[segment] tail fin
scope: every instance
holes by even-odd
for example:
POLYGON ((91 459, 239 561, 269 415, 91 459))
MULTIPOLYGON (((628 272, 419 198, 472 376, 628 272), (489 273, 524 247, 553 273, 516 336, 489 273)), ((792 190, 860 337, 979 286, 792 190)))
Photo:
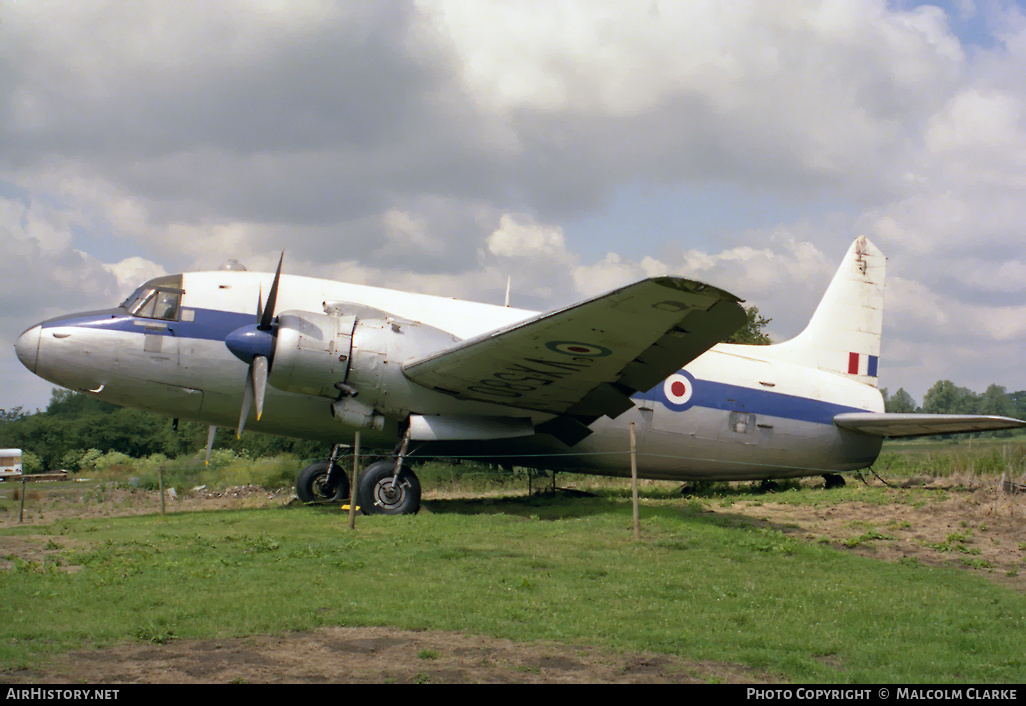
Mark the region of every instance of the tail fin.
POLYGON ((881 346, 882 314, 886 257, 864 236, 859 236, 852 244, 807 327, 795 338, 772 347, 774 357, 844 375, 874 387, 878 386, 877 369, 881 346))

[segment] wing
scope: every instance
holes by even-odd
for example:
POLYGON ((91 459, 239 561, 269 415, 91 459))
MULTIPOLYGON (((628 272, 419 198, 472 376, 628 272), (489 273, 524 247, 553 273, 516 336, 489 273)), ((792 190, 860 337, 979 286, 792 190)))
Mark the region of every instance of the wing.
POLYGON ((742 326, 747 318, 738 298, 717 288, 681 278, 661 277, 642 281, 593 299, 461 342, 457 346, 402 364, 406 377, 419 384, 461 398, 568 416, 586 425, 603 414, 613 418, 634 406, 629 396, 637 391, 648 390, 742 326))
POLYGON ((977 415, 926 414, 882 413, 844 413, 834 416, 834 423, 842 428, 872 435, 890 437, 909 437, 1019 428, 1026 428, 1026 422, 1009 417, 977 415))

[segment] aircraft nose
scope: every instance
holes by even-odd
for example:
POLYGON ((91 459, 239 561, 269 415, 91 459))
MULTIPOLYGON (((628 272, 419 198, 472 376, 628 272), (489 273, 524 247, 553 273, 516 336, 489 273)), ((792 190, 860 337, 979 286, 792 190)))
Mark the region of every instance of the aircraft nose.
POLYGON ((41 332, 41 326, 37 325, 29 329, 22 334, 15 343, 16 353, 20 361, 32 372, 36 373, 41 332))

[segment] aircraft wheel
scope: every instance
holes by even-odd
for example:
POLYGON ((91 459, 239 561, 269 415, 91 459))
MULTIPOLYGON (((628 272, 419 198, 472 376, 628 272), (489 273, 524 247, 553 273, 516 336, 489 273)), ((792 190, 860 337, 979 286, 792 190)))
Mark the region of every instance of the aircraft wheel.
POLYGON ((846 484, 844 477, 838 474, 824 474, 823 476, 825 484, 825 488, 829 489, 833 488, 844 487, 846 484))
POLYGON ((296 489, 297 496, 304 503, 349 500, 350 490, 348 477, 341 467, 336 464, 333 475, 335 481, 332 487, 327 484, 328 476, 328 460, 313 463, 302 470, 297 478, 296 489))
POLYGON ((420 509, 421 489, 419 481, 413 472, 404 466, 393 486, 394 460, 387 460, 372 464, 360 473, 358 491, 358 504, 363 514, 414 514, 420 509))

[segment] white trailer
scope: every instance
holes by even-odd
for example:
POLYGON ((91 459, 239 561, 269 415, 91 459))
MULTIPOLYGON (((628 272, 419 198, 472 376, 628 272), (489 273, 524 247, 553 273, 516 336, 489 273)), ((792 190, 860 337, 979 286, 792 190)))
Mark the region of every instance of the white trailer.
POLYGON ((22 449, 0 449, 0 482, 13 478, 20 478, 23 472, 22 463, 22 449))

